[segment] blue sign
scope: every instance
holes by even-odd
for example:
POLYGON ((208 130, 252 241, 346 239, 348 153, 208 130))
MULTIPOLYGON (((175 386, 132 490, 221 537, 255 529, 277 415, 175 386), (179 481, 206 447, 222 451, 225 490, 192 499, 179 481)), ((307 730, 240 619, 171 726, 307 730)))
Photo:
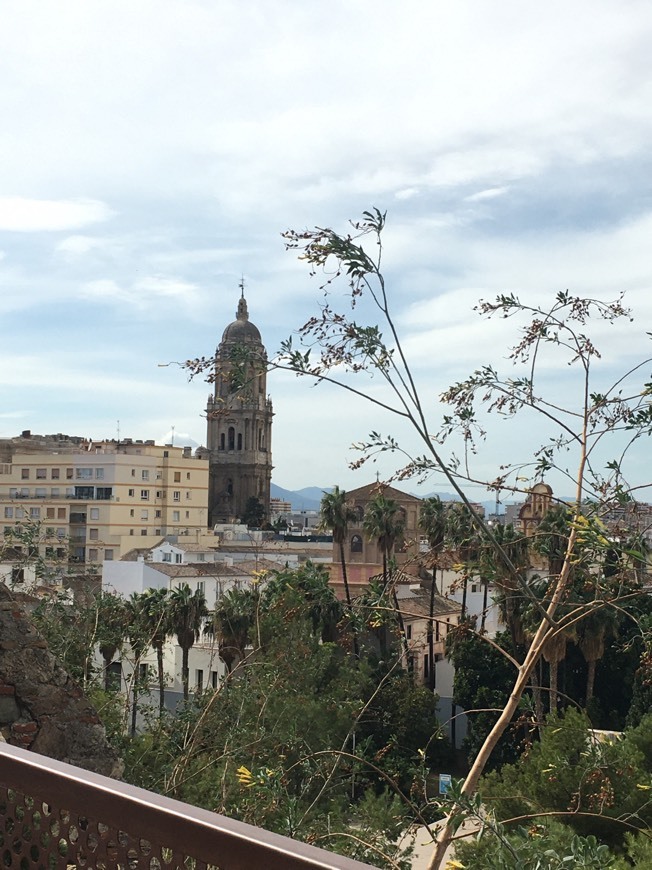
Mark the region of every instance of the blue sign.
POLYGON ((450 774, 439 774, 439 794, 443 795, 447 794, 451 786, 452 778, 450 774))

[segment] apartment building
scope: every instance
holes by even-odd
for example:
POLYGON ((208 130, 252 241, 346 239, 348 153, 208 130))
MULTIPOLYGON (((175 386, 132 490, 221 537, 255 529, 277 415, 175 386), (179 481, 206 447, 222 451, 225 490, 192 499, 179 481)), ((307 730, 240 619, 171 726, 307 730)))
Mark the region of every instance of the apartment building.
POLYGON ((73 562, 98 564, 118 558, 135 546, 134 538, 143 539, 142 546, 167 535, 196 535, 206 530, 208 514, 208 460, 200 455, 192 455, 190 448, 155 445, 153 441, 91 441, 60 436, 27 437, 4 440, 0 467, 0 541, 6 543, 17 526, 30 521, 40 526, 39 547, 44 555, 62 557, 69 555, 73 562))

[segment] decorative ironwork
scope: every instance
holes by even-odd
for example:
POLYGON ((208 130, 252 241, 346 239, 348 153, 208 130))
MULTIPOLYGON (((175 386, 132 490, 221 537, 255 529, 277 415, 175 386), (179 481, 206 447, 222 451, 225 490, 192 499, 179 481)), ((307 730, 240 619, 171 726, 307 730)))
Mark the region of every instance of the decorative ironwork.
POLYGON ((367 865, 310 846, 152 793, 6 744, 0 744, 0 866, 30 870, 114 870, 277 870, 363 870, 367 865))

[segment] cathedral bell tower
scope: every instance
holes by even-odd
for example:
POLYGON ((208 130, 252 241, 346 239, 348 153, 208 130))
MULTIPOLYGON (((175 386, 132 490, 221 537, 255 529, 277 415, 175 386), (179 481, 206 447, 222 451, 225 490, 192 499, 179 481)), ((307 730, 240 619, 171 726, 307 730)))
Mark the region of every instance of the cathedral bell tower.
POLYGON ((249 498, 256 497, 265 509, 265 516, 269 517, 269 508, 272 467, 271 451, 272 403, 266 392, 267 355, 258 328, 250 321, 242 284, 242 293, 234 321, 226 327, 215 355, 214 394, 207 399, 207 447, 210 453, 209 466, 209 524, 236 521, 242 517, 249 498))

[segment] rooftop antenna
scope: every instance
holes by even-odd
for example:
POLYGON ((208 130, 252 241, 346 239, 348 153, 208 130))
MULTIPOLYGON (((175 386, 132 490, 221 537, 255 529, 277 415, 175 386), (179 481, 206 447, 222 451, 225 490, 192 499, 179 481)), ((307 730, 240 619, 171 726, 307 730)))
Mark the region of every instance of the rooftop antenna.
POLYGON ((120 439, 120 421, 118 418, 117 423, 117 442, 119 445, 120 439))
POLYGON ((175 428, 175 427, 173 424, 171 427, 171 446, 174 446, 175 428))

